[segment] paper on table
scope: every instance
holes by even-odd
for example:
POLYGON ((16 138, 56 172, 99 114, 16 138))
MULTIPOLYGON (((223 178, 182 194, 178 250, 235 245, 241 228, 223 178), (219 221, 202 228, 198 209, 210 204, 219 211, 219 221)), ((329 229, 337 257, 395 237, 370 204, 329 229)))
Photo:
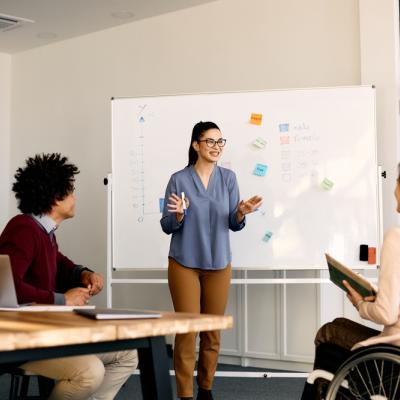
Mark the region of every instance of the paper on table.
POLYGON ((14 311, 35 312, 67 312, 79 309, 94 309, 95 305, 76 306, 62 305, 29 305, 31 306, 11 307, 0 307, 0 311, 14 311))

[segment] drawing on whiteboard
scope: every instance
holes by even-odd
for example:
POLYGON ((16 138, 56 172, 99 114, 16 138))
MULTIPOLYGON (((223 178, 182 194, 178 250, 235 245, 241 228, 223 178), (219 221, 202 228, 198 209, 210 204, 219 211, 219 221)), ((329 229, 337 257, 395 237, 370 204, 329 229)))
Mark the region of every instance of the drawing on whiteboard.
POLYGON ((155 196, 146 196, 146 185, 149 185, 145 172, 145 143, 147 124, 149 117, 154 117, 153 113, 147 113, 148 109, 147 104, 139 104, 138 108, 135 133, 132 138, 133 142, 133 150, 129 151, 130 157, 130 169, 131 183, 130 187, 132 192, 132 207, 138 212, 137 221, 141 224, 144 220, 145 215, 155 214, 159 214, 159 210, 162 210, 164 199, 159 198, 158 206, 152 207, 151 211, 145 208, 151 205, 157 204, 155 196))
POLYGON ((290 182, 291 180, 291 174, 289 173, 286 173, 282 174, 282 180, 285 182, 290 182))

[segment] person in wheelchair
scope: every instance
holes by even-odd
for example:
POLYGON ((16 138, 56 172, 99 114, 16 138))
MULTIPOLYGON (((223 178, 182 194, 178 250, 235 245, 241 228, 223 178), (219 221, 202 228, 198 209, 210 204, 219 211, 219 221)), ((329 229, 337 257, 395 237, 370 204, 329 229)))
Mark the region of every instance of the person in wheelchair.
MULTIPOLYGON (((347 359, 354 354, 354 350, 373 345, 382 344, 391 344, 395 346, 400 346, 400 318, 399 314, 400 294, 400 226, 395 226, 386 232, 382 246, 379 276, 379 283, 376 296, 366 297, 364 298, 345 281, 343 282, 348 291, 347 297, 359 313, 362 318, 384 326, 382 332, 370 328, 345 318, 338 318, 333 321, 322 326, 318 331, 315 338, 315 351, 314 370, 318 369, 328 371, 334 374, 347 359)), ((319 384, 311 384, 306 382, 302 395, 301 400, 324 399, 326 386, 319 384)), ((397 181, 394 194, 397 202, 397 212, 400 213, 400 163, 397 181)), ((386 396, 378 398, 390 398, 386 396)))

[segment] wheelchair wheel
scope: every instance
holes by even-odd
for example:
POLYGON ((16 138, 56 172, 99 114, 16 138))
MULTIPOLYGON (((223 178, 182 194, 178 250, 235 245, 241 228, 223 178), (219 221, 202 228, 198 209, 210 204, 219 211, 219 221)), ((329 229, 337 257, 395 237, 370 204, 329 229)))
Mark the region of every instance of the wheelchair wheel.
POLYGON ((396 400, 400 399, 400 349, 392 346, 376 346, 376 347, 364 349, 356 353, 343 364, 338 370, 327 390, 326 400, 340 399, 341 400, 396 400))

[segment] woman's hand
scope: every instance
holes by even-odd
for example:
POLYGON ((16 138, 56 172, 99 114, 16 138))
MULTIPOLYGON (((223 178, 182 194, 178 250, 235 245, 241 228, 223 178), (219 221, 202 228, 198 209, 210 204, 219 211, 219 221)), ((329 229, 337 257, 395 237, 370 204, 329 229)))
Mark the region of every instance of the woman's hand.
MULTIPOLYGON (((167 203, 168 211, 172 213, 176 213, 176 217, 178 222, 182 221, 184 217, 184 213, 183 202, 181 198, 174 193, 173 192, 169 198, 168 197, 169 203, 167 203)), ((186 196, 184 200, 185 201, 186 209, 188 209, 190 204, 189 200, 186 196)))
POLYGON ((262 204, 262 197, 256 195, 245 201, 240 201, 240 202, 237 209, 237 220, 239 223, 243 220, 245 215, 253 212, 257 210, 262 204))
POLYGON ((361 303, 364 302, 374 302, 375 300, 375 296, 369 296, 365 297, 365 298, 358 293, 346 280, 343 280, 343 284, 346 288, 348 290, 347 297, 353 305, 355 307, 358 309, 361 303))

